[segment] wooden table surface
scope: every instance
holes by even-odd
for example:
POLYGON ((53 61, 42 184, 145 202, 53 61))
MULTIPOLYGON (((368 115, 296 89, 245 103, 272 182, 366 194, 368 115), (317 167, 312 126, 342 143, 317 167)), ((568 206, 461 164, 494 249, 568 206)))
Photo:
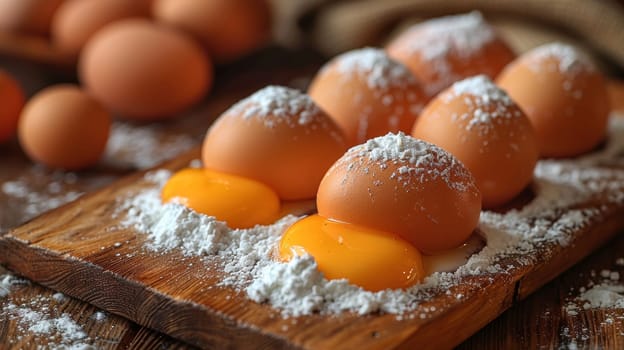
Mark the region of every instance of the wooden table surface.
MULTIPOLYGON (((95 168, 84 172, 67 174, 34 165, 23 155, 15 141, 0 146, 0 235, 44 211, 74 198, 80 193, 91 191, 106 185, 123 176, 161 159, 164 152, 177 142, 184 146, 200 142, 205 131, 215 117, 232 103, 261 87, 271 83, 303 87, 322 60, 309 52, 287 52, 269 49, 228 67, 219 68, 215 90, 201 105, 179 120, 155 125, 135 125, 118 122, 117 127, 126 131, 126 137, 136 137, 135 154, 125 155, 118 149, 95 168)), ((465 349, 566 348, 575 345, 579 347, 624 348, 624 310, 581 310, 576 313, 566 312, 566 307, 581 287, 600 278, 600 271, 606 269, 620 272, 624 277, 624 267, 616 264, 617 258, 624 258, 624 239, 621 235, 609 244, 511 309, 460 346, 465 349)), ((0 347, 33 348, 41 344, 73 345, 90 344, 97 348, 118 349, 188 349, 187 345, 113 315, 103 313, 83 302, 60 295, 56 292, 26 281, 11 287, 11 292, 6 298, 0 298, 0 347), (43 335, 29 329, 13 312, 20 305, 39 311, 52 318, 66 314, 80 326, 86 334, 78 339, 64 339, 59 335, 43 335)), ((39 66, 6 57, 0 57, 0 67, 14 74, 24 85, 29 94, 53 83, 76 80, 71 71, 39 66)), ((0 274, 9 273, 0 266, 0 274)), ((184 147, 172 148, 181 151, 184 147)))

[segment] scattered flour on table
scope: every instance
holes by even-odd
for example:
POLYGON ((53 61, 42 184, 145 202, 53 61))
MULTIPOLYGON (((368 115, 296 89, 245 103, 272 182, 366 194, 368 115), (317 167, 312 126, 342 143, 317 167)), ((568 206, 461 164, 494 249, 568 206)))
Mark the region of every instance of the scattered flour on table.
MULTIPOLYGON (((161 204, 159 191, 171 174, 165 170, 150 172, 145 177, 146 189, 119 200, 122 223, 148 235, 149 243, 145 248, 158 252, 177 250, 188 256, 200 256, 220 266, 221 284, 233 287, 257 302, 267 302, 281 311, 284 317, 315 313, 335 313, 350 311, 360 314, 383 312, 401 315, 417 308, 419 303, 435 295, 446 294, 449 299, 460 299, 468 296, 454 290, 457 285, 471 286, 466 277, 476 275, 506 274, 518 268, 518 264, 528 264, 540 258, 543 251, 542 246, 570 244, 573 233, 608 213, 611 205, 622 205, 624 201, 624 172, 600 167, 609 162, 603 153, 622 155, 623 150, 613 150, 613 144, 621 144, 621 140, 613 139, 604 151, 574 160, 543 160, 536 167, 533 189, 537 197, 522 208, 504 213, 482 212, 479 229, 487 240, 487 245, 454 272, 438 272, 429 276, 421 283, 405 290, 366 291, 343 280, 328 280, 317 270, 315 260, 308 256, 296 258, 287 263, 273 261, 271 254, 284 230, 299 218, 288 215, 274 225, 235 230, 209 216, 199 214, 177 204, 161 204), (599 198, 604 202, 603 206, 586 208, 577 205, 599 198)), ((622 133, 624 122, 611 122, 611 134, 622 133)), ((475 285, 471 292, 476 292, 483 286, 475 285)), ((424 312, 418 317, 429 317, 424 312)))
POLYGON ((81 326, 72 319, 70 315, 58 310, 58 301, 55 295, 48 297, 42 295, 14 298, 10 296, 13 288, 18 285, 29 285, 30 281, 7 274, 0 276, 0 299, 1 306, 0 311, 0 317, 16 322, 17 332, 17 339, 5 339, 5 344, 13 344, 20 341, 25 337, 32 337, 32 341, 36 344, 47 343, 45 347, 38 345, 36 349, 93 349, 88 343, 89 339, 81 326))
MULTIPOLYGON (((78 178, 76 174, 71 172, 53 171, 49 171, 39 165, 35 165, 28 171, 28 175, 21 176, 16 179, 1 183, 0 190, 7 196, 15 200, 12 204, 12 208, 17 209, 21 209, 13 215, 19 215, 23 221, 29 220, 38 215, 67 203, 76 199, 82 195, 81 191, 72 190, 72 186, 76 184, 78 178)), ((5 228, 2 224, 5 220, 0 220, 0 232, 22 222, 15 223, 5 228)))
POLYGON ((104 157, 104 162, 118 166, 142 169, 146 169, 157 165, 165 161, 173 158, 181 153, 190 149, 198 143, 193 137, 183 134, 172 134, 165 129, 165 127, 156 125, 135 125, 118 122, 113 124, 104 157))

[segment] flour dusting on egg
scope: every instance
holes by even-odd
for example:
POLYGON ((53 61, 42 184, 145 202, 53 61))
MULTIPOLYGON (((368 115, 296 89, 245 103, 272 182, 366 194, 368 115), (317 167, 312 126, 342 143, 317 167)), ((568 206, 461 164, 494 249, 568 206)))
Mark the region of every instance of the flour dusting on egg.
POLYGON ((463 15, 447 16, 431 20, 425 22, 423 27, 416 27, 412 30, 423 30, 430 35, 431 40, 417 42, 413 42, 410 48, 414 51, 421 52, 424 58, 432 61, 443 58, 449 53, 447 52, 454 50, 463 57, 469 57, 474 54, 479 52, 487 44, 493 41, 496 37, 494 30, 485 21, 481 13, 477 11, 474 11, 463 15))
POLYGON ((452 54, 466 61, 482 54, 483 48, 495 41, 497 37, 492 27, 486 23, 481 13, 476 10, 467 14, 443 17, 427 21, 414 27, 410 31, 415 33, 420 32, 418 36, 419 40, 411 40, 407 45, 408 52, 420 55, 421 59, 430 66, 437 76, 432 82, 425 87, 430 96, 463 77, 457 74, 449 58, 452 54))
MULTIPOLYGON (((361 49, 350 51, 338 57, 338 71, 348 76, 357 74, 365 78, 369 88, 375 90, 387 90, 391 88, 398 88, 418 84, 415 78, 406 67, 390 58, 382 49, 372 48, 361 49)), ((391 96, 384 96, 387 104, 391 103, 391 96)))
POLYGON ((466 130, 472 130, 476 128, 480 135, 485 135, 496 130, 494 123, 501 124, 523 116, 520 110, 508 108, 515 104, 504 91, 498 87, 486 75, 481 75, 463 80, 453 84, 449 94, 444 95, 443 99, 447 103, 460 96, 471 96, 464 99, 467 109, 466 113, 453 116, 454 121, 464 121, 466 130))
POLYGON ((322 112, 315 104, 310 97, 295 89, 279 86, 269 86, 260 90, 233 106, 230 110, 241 115, 246 119, 254 117, 259 118, 265 118, 265 125, 269 127, 279 122, 294 123, 301 125, 307 125, 318 119, 322 112), (296 120, 292 119, 295 115, 296 120))
MULTIPOLYGON (((460 191, 475 190, 472 175, 451 154, 432 144, 409 136, 400 132, 396 134, 389 134, 369 140, 364 144, 351 148, 340 162, 349 162, 348 169, 353 170, 366 164, 365 159, 372 161, 382 169, 386 168, 388 163, 403 163, 391 177, 399 181, 408 178, 407 174, 417 174, 421 182, 432 181, 442 177, 449 188, 460 191)), ((369 167, 363 166, 362 171, 369 171, 369 167)))
POLYGON ((595 71, 596 69, 589 57, 577 49, 572 46, 556 42, 537 47, 531 53, 531 57, 536 61, 528 67, 537 72, 547 69, 553 71, 558 70, 560 74, 574 75, 584 71, 595 71), (543 62, 551 59, 553 62, 545 65, 543 62))

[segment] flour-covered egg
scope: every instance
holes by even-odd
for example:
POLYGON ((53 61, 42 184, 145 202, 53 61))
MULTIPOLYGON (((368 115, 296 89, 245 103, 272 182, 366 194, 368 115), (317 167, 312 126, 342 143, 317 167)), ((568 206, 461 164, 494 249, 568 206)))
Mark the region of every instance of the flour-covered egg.
POLYGON ((382 49, 366 48, 348 52, 338 56, 329 62, 318 72, 309 89, 309 93, 313 100, 337 122, 344 131, 350 144, 355 145, 377 136, 382 136, 389 132, 409 132, 426 99, 419 83, 405 66, 390 58, 382 49))
POLYGON ((203 144, 202 157, 205 168, 212 170, 244 177, 264 183, 277 192, 281 200, 294 200, 314 198, 319 184, 325 172, 344 152, 347 146, 341 130, 308 96, 294 89, 276 86, 269 86, 241 101, 222 114, 208 131, 203 144))
POLYGON ((504 91, 497 87, 488 77, 481 75, 457 82, 442 92, 427 106, 414 126, 412 136, 435 144, 457 157, 473 174, 483 197, 483 207, 492 208, 505 203, 520 193, 532 181, 534 168, 539 156, 538 143, 529 119, 504 91))
POLYGON ((398 235, 422 252, 433 253, 456 247, 466 241, 476 227, 479 219, 481 207, 481 196, 474 178, 465 166, 452 155, 433 144, 399 133, 378 137, 352 148, 328 170, 319 187, 317 198, 318 213, 322 217, 398 235))
POLYGON ((512 99, 517 102, 531 120, 537 135, 541 155, 545 157, 566 157, 575 156, 591 150, 605 138, 610 105, 605 80, 603 76, 588 58, 572 46, 559 43, 552 43, 534 49, 522 55, 504 70, 497 79, 498 85, 509 93, 512 99))
POLYGON ((514 53, 504 42, 492 27, 487 23, 479 11, 465 14, 438 18, 426 21, 416 25, 402 33, 386 46, 390 56, 405 64, 416 76, 422 83, 425 90, 429 96, 433 96, 456 81, 475 75, 482 74, 486 75, 493 79, 506 65, 514 59, 514 53))

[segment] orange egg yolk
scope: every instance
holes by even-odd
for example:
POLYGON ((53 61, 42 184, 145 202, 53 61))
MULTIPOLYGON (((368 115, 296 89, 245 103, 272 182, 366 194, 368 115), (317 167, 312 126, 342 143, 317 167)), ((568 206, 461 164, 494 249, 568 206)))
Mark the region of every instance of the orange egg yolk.
POLYGON ((308 254, 315 258, 319 269, 327 279, 346 279, 351 283, 370 291, 378 291, 386 289, 397 289, 409 287, 419 281, 424 277, 422 258, 418 250, 397 235, 352 224, 335 221, 316 215, 312 215, 297 222, 288 229, 281 239, 279 246, 280 260, 287 261, 296 256, 308 254))
POLYGON ((232 228, 249 228, 259 224, 264 225, 274 223, 280 216, 280 200, 277 194, 270 188, 262 183, 247 178, 214 171, 206 169, 198 169, 188 168, 175 173, 163 187, 161 195, 163 203, 172 202, 181 204, 203 214, 214 216, 217 220, 224 221, 232 228))

